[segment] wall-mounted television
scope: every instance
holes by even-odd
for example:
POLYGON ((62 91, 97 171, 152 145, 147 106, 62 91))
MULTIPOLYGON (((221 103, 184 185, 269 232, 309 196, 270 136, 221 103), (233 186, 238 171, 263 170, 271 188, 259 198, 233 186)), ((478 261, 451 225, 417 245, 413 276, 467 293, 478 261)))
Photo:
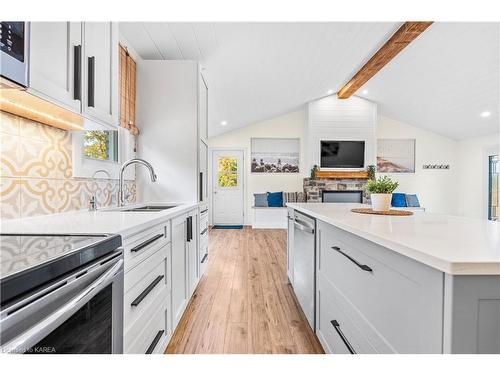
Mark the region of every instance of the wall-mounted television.
POLYGON ((322 140, 321 143, 320 168, 364 168, 365 154, 365 141, 350 141, 328 140, 322 140))

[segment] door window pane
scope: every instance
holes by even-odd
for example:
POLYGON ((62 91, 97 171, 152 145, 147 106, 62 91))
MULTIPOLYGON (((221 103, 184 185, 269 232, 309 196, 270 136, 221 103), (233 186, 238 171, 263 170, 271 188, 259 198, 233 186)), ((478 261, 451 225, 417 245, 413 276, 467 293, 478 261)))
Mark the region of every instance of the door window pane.
POLYGON ((494 155, 489 157, 489 188, 488 211, 488 216, 489 220, 499 221, 499 202, 500 188, 499 184, 500 164, 498 155, 494 155))
POLYGON ((237 158, 228 156, 218 157, 218 186, 222 188, 232 188, 237 187, 237 182, 238 178, 237 177, 238 165, 237 158))

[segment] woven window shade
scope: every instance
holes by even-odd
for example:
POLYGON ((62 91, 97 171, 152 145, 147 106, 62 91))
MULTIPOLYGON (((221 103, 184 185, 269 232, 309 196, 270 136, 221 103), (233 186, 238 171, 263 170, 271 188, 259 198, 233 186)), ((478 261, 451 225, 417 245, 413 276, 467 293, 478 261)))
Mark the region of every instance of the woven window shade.
POLYGON ((139 134, 139 130, 136 125, 135 120, 136 81, 136 64, 135 62, 124 47, 120 45, 119 51, 120 61, 119 76, 120 98, 120 126, 129 130, 132 134, 136 135, 139 134))

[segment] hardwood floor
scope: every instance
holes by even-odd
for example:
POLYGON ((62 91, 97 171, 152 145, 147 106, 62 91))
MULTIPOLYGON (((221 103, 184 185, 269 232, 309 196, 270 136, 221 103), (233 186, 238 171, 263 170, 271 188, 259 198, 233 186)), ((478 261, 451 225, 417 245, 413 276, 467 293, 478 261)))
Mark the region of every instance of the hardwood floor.
POLYGON ((206 272, 192 298, 167 348, 167 353, 323 353, 321 346, 308 324, 287 281, 286 270, 286 230, 253 230, 246 226, 243 230, 224 230, 218 229, 210 231, 209 263, 206 272))

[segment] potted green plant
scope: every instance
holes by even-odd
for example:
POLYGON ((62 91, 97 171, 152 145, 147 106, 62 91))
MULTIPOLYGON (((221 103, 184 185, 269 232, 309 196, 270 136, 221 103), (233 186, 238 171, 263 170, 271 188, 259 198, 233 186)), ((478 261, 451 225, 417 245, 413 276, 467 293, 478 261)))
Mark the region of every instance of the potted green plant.
POLYGON ((367 169, 367 173, 369 181, 370 180, 375 180, 375 176, 376 170, 374 165, 369 165, 367 169))
POLYGON ((392 194, 395 189, 399 186, 399 183, 393 180, 387 176, 384 176, 377 179, 371 179, 368 181, 366 189, 370 193, 370 197, 373 211, 388 211, 391 206, 392 194))
POLYGON ((311 173, 310 178, 311 180, 315 180, 316 178, 316 172, 319 170, 318 165, 314 165, 312 169, 311 167, 311 173))

